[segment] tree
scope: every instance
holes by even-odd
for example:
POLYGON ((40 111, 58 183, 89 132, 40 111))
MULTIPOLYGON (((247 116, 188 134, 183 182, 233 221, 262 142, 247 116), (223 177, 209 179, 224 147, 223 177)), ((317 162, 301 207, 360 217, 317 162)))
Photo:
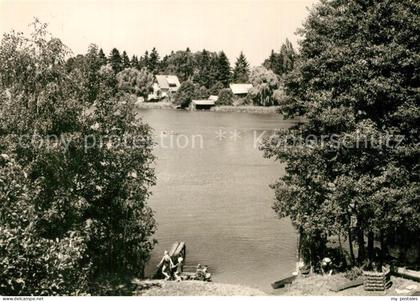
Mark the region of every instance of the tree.
POLYGON ((140 71, 134 68, 127 68, 117 74, 116 78, 118 83, 118 87, 120 90, 146 98, 149 93, 153 90, 152 88, 154 80, 154 75, 145 68, 140 71))
POLYGON ((248 82, 249 72, 249 65, 243 53, 244 52, 241 52, 235 63, 235 66, 233 70, 233 74, 232 79, 234 83, 246 83, 248 82))
POLYGON ((249 92, 251 98, 252 97, 254 105, 267 106, 276 105, 277 103, 273 96, 275 90, 277 90, 280 86, 280 82, 278 77, 273 71, 269 70, 262 66, 253 69, 250 75, 249 80, 253 87, 249 92))
POLYGON ((417 238, 420 233, 419 171, 417 165, 419 136, 418 98, 419 68, 415 62, 420 50, 418 29, 420 25, 418 14, 419 4, 411 1, 380 1, 348 2, 335 0, 322 2, 313 8, 301 32, 303 38, 297 63, 286 79, 285 87, 288 99, 280 106, 285 117, 302 116, 308 121, 285 132, 276 134, 263 145, 265 155, 286 163, 286 174, 275 184, 276 200, 274 208, 280 217, 289 216, 300 232, 307 237, 312 237, 306 249, 314 247, 316 239, 335 234, 347 237, 351 251, 352 243, 356 239, 359 249, 358 263, 364 262, 367 256, 370 261, 374 260, 373 239, 380 242, 382 255, 396 241, 402 249, 408 245, 419 247, 417 238), (364 253, 366 236, 368 240, 368 250, 364 253))
POLYGON ((185 81, 189 79, 193 76, 194 72, 194 58, 192 53, 189 50, 185 51, 177 51, 169 56, 167 59, 167 66, 164 73, 170 74, 174 74, 178 76, 181 82, 185 81))
POLYGON ((207 50, 203 49, 203 51, 195 54, 196 66, 195 70, 196 69, 193 81, 199 85, 208 88, 211 86, 211 82, 212 82, 210 71, 211 71, 211 59, 210 54, 207 50))
POLYGON ((100 63, 101 67, 102 66, 107 64, 107 59, 102 49, 102 47, 99 51, 98 55, 98 59, 100 63))
POLYGON ((189 106, 194 97, 196 97, 196 87, 192 81, 188 80, 183 82, 177 91, 174 98, 174 103, 181 106, 183 108, 185 108, 189 106))
MULTIPOLYGON (((83 101, 87 96, 79 97, 85 93, 90 94, 91 87, 84 85, 80 78, 84 78, 79 68, 67 72, 65 58, 70 52, 59 39, 48 37, 45 25, 35 22, 34 32, 29 38, 13 32, 4 36, 0 46, 0 166, 0 239, 1 269, 0 294, 17 295, 44 295, 93 293, 88 282, 103 273, 115 272, 141 275, 154 243, 150 237, 156 229, 151 209, 147 205, 147 199, 154 181, 151 128, 134 117, 133 105, 129 98, 108 85, 116 78, 110 66, 102 66, 98 72, 99 88, 92 105, 83 101), (108 137, 124 137, 124 143, 116 143, 108 137), (31 144, 33 137, 38 137, 40 143, 31 144), (132 139, 136 139, 136 148, 132 139)), ((97 52, 91 46, 88 56, 97 52)))
POLYGON ((139 68, 139 61, 137 56, 135 55, 133 55, 131 60, 130 65, 134 68, 139 69, 137 70, 141 70, 141 68, 139 68))
POLYGON ((160 60, 159 55, 156 49, 157 48, 153 48, 147 61, 147 66, 150 72, 151 72, 155 75, 156 75, 159 69, 160 60))
POLYGON ((132 67, 131 66, 130 60, 125 50, 124 50, 122 54, 122 63, 123 69, 128 68, 132 67))
POLYGON ((233 100, 234 96, 232 91, 228 88, 223 88, 225 89, 221 89, 218 95, 218 98, 216 102, 216 105, 233 105, 233 100))
POLYGON ((217 64, 216 68, 217 68, 215 81, 220 82, 225 86, 223 87, 228 87, 231 77, 231 69, 229 61, 226 55, 222 50, 218 55, 217 58, 216 64, 217 64))
POLYGON ((120 54, 118 50, 119 49, 113 48, 111 52, 108 60, 115 74, 123 70, 124 66, 123 67, 123 62, 120 54))
POLYGON ((218 95, 220 91, 220 90, 224 89, 224 84, 220 82, 216 82, 209 90, 210 95, 218 95))
POLYGON ((296 56, 293 46, 287 38, 285 42, 281 47, 279 53, 275 53, 273 49, 269 57, 269 58, 264 61, 263 66, 271 70, 275 73, 280 76, 289 72, 293 69, 296 56))

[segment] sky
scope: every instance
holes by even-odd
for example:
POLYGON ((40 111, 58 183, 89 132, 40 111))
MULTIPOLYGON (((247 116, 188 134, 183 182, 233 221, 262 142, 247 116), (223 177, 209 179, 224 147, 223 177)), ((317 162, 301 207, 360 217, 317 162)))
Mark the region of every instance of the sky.
POLYGON ((114 46, 121 51, 126 50, 130 58, 133 54, 141 56, 145 51, 156 47, 161 57, 173 50, 185 50, 188 46, 193 52, 205 49, 212 51, 225 51, 232 65, 242 50, 252 66, 260 65, 269 55, 272 49, 278 50, 287 37, 296 47, 298 38, 295 30, 301 26, 308 14, 308 10, 317 0, 0 0, 0 34, 14 30, 29 33, 29 25, 35 17, 48 24, 48 30, 56 37, 60 38, 75 54, 86 53, 89 44, 96 43, 107 55, 114 46))

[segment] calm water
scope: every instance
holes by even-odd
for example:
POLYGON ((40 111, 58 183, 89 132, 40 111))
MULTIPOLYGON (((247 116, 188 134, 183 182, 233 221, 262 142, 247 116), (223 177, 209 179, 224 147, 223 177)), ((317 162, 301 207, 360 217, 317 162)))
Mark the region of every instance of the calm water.
POLYGON ((151 272, 159 260, 164 250, 169 249, 174 241, 185 241, 187 246, 187 265, 194 265, 200 263, 209 265, 214 281, 251 286, 268 292, 272 292, 270 283, 290 274, 294 269, 295 261, 296 239, 295 232, 288 219, 279 220, 271 208, 274 196, 273 192, 268 185, 274 182, 284 171, 283 167, 277 162, 262 157, 262 152, 254 147, 254 141, 264 130, 268 133, 273 129, 291 126, 291 122, 282 121, 279 116, 238 113, 186 112, 167 110, 143 110, 139 113, 155 130, 155 138, 159 145, 154 152, 158 158, 156 164, 157 185, 153 189, 153 195, 148 203, 154 209, 159 228, 155 236, 159 241, 154 250, 147 272, 151 272), (162 131, 169 135, 159 136, 162 131))

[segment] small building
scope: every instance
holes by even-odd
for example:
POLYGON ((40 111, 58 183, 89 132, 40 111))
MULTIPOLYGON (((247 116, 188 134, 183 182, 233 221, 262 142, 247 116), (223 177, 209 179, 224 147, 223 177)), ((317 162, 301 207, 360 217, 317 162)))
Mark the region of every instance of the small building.
POLYGON ((230 84, 230 88, 232 92, 235 96, 242 97, 246 97, 249 92, 249 90, 253 87, 252 84, 230 84))
POLYGON ((152 93, 148 95, 148 100, 160 100, 164 98, 171 98, 176 92, 179 88, 180 86, 180 82, 177 76, 175 75, 156 75, 155 78, 155 82, 153 85, 153 93, 152 93))
POLYGON ((214 101, 216 103, 218 99, 218 96, 216 95, 210 95, 208 99, 214 101))
POLYGON ((215 101, 214 100, 206 99, 202 99, 200 100, 192 100, 190 107, 191 110, 208 110, 215 105, 215 101))

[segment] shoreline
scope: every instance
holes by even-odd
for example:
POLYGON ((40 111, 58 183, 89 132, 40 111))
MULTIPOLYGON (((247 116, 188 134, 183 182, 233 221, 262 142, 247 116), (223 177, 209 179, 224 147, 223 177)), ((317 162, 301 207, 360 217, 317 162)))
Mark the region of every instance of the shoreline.
MULTIPOLYGON (((279 114, 279 106, 273 106, 269 107, 257 106, 245 105, 247 106, 216 106, 212 107, 208 110, 204 110, 202 111, 221 112, 233 112, 243 113, 266 114, 279 114)), ((138 109, 155 109, 170 110, 174 110, 191 111, 186 109, 177 109, 172 103, 166 102, 137 102, 134 106, 138 109)))
POLYGON ((160 280, 145 280, 138 283, 139 289, 143 286, 148 288, 136 290, 134 295, 139 296, 266 296, 267 294, 258 289, 241 285, 220 283, 216 282, 207 282, 192 280, 185 280, 180 282, 160 280))

